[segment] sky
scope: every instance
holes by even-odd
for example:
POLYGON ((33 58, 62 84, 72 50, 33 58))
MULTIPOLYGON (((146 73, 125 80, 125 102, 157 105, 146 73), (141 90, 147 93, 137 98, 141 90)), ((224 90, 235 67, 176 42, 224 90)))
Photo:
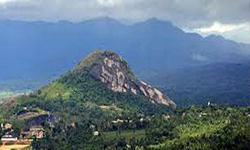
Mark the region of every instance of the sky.
POLYGON ((0 0, 0 19, 7 19, 31 21, 35 20, 44 21, 53 21, 66 20, 74 22, 82 21, 98 17, 108 16, 126 23, 133 23, 143 21, 149 18, 155 17, 162 20, 166 20, 170 21, 177 26, 188 32, 195 32, 205 36, 212 34, 216 34, 224 36, 226 38, 245 43, 250 43, 250 1, 248 0, 0 0))

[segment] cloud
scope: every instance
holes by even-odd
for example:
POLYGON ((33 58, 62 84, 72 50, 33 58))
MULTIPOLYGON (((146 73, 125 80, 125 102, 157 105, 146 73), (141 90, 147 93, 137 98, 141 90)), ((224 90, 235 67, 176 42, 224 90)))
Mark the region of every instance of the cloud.
POLYGON ((98 0, 99 5, 106 7, 113 7, 121 2, 120 0, 98 0))
POLYGON ((188 0, 190 1, 182 0, 108 0, 0 0, 0 3, 8 4, 7 9, 3 10, 0 9, 0 18, 17 18, 33 20, 39 19, 43 20, 63 18, 73 21, 82 20, 100 15, 107 16, 134 21, 143 20, 151 17, 155 17, 166 20, 169 20, 180 26, 191 27, 197 27, 211 25, 216 21, 220 22, 223 24, 236 24, 249 21, 249 1, 245 0, 188 0), (33 16, 34 13, 39 13, 39 16, 33 16), (55 16, 55 10, 58 11, 55 16), (22 12, 19 12, 21 8, 22 12))
POLYGON ((213 22, 215 23, 212 26, 208 27, 204 27, 196 29, 198 31, 204 33, 219 32, 221 33, 228 32, 239 29, 243 28, 247 25, 245 24, 240 24, 234 25, 226 24, 222 24, 218 22, 213 22))
POLYGON ((13 0, 0 0, 0 4, 9 3, 7 2, 15 1, 13 0))
POLYGON ((250 24, 248 23, 246 23, 242 25, 242 28, 237 28, 234 30, 229 31, 225 32, 222 34, 220 34, 226 38, 234 40, 238 42, 249 43, 250 43, 250 24))
POLYGON ((190 30, 189 29, 185 29, 186 32, 195 32, 200 34, 204 36, 207 36, 213 34, 220 35, 228 39, 230 39, 239 42, 246 43, 250 43, 250 27, 248 22, 240 24, 223 24, 218 22, 214 22, 213 25, 212 25, 208 27, 195 28, 190 30))
POLYGON ((12 1, 12 3, 15 2, 27 2, 29 0, 0 0, 0 4, 4 5, 3 4, 11 3, 12 1))

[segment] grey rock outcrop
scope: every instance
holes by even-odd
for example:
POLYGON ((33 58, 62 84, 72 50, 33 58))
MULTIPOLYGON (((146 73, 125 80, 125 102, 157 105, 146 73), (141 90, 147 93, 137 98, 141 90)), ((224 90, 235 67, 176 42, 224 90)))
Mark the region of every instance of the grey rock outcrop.
POLYGON ((121 57, 117 54, 113 52, 107 51, 98 51, 93 54, 89 56, 84 60, 78 64, 78 66, 72 71, 78 73, 84 70, 86 70, 96 79, 100 81, 105 84, 108 88, 116 92, 128 92, 132 93, 136 95, 142 95, 148 97, 152 103, 161 104, 168 106, 174 109, 176 108, 176 104, 170 99, 162 93, 162 92, 155 88, 142 81, 139 81, 133 74, 127 62, 121 57))

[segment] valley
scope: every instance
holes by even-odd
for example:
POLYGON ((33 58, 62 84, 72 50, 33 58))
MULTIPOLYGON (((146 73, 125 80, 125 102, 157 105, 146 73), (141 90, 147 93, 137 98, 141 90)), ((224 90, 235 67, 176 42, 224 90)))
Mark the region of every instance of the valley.
POLYGON ((7 91, 3 90, 5 91, 0 91, 0 103, 1 103, 8 99, 12 97, 16 97, 20 95, 28 94, 32 92, 31 90, 27 90, 17 91, 9 91, 11 90, 7 91))
MULTIPOLYGON (((224 148, 233 149, 247 149, 250 142, 250 134, 249 130, 250 124, 250 109, 248 105, 244 107, 225 105, 204 100, 202 105, 178 106, 179 102, 164 94, 157 88, 139 79, 132 71, 127 61, 115 52, 107 51, 97 50, 78 63, 72 70, 65 73, 56 79, 29 93, 19 95, 13 92, 2 92, 3 96, 17 95, 5 100, 0 106, 0 134, 2 147, 21 148, 26 140, 31 144, 25 145, 27 149, 37 150, 48 149, 76 150, 81 149, 134 149, 141 150, 148 149, 152 150, 161 149, 184 149, 191 150, 224 148)), ((165 79, 154 78, 153 82, 165 79)))

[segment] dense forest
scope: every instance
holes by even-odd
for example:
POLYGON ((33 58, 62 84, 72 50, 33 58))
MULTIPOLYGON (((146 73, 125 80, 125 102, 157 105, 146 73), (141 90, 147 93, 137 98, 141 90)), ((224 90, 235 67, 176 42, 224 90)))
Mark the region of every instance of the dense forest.
POLYGON ((250 74, 250 62, 249 61, 242 63, 214 63, 196 67, 192 67, 183 69, 179 69, 167 72, 161 71, 163 72, 141 73, 139 77, 146 80, 150 83, 161 88, 164 93, 170 96, 174 100, 175 100, 179 107, 187 107, 194 104, 199 105, 205 105, 209 101, 219 104, 225 104, 233 106, 250 106, 250 95, 249 91, 250 87, 250 82, 249 78, 250 74))
POLYGON ((92 149, 174 149, 172 150, 181 149, 193 150, 204 149, 249 149, 250 139, 250 133, 249 129, 250 125, 250 108, 236 108, 217 106, 195 107, 193 106, 188 108, 179 110, 175 112, 157 116, 151 116, 149 120, 140 120, 139 117, 131 117, 133 123, 124 122, 112 125, 110 128, 103 128, 108 121, 102 121, 98 124, 95 124, 94 128, 91 128, 92 122, 79 122, 74 126, 70 125, 66 126, 61 122, 57 124, 54 128, 45 127, 47 132, 45 138, 41 140, 35 140, 32 144, 33 148, 38 150, 45 149, 92 149), (95 136, 91 133, 97 129, 101 135, 95 136))

